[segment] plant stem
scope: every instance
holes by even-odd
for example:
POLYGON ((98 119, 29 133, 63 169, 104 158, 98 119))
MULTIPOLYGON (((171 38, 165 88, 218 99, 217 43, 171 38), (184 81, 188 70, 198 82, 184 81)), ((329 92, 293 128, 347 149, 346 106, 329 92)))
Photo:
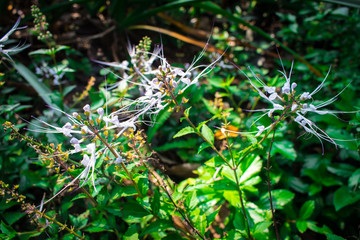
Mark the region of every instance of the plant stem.
POLYGON ((280 238, 277 226, 275 215, 275 213, 272 200, 271 189, 271 182, 269 174, 270 170, 270 156, 272 147, 274 140, 276 130, 274 127, 272 139, 271 141, 269 150, 268 154, 267 163, 267 178, 268 186, 269 198, 272 215, 274 228, 275 228, 276 238, 278 240, 280 240, 280 238))
MULTIPOLYGON (((234 176, 236 180, 237 189, 239 194, 239 198, 244 217, 246 221, 246 225, 248 236, 249 239, 253 239, 253 238, 250 231, 249 220, 247 217, 246 210, 245 211, 244 201, 242 197, 242 194, 240 185, 239 178, 236 171, 239 165, 236 165, 236 163, 232 153, 232 150, 231 145, 229 141, 228 134, 229 133, 225 132, 225 136, 227 143, 228 148, 232 161, 233 165, 232 169, 234 173, 234 176)), ((227 127, 227 121, 225 117, 225 127, 227 127)))
POLYGON ((45 218, 50 221, 53 222, 63 229, 67 230, 70 233, 78 238, 83 239, 85 239, 84 236, 81 236, 74 231, 73 228, 72 228, 67 227, 67 225, 63 224, 56 220, 55 221, 55 217, 50 217, 36 209, 32 209, 32 211, 33 211, 40 216, 45 218))
POLYGON ((233 168, 234 175, 236 180, 236 182, 238 189, 237 189, 239 194, 239 198, 240 200, 241 206, 245 220, 246 220, 246 224, 248 236, 249 239, 252 240, 253 238, 250 231, 249 221, 247 217, 245 208, 244 203, 244 201, 242 197, 242 194, 239 181, 237 174, 236 169, 233 168))
MULTIPOLYGON (((102 143, 104 143, 111 153, 117 158, 121 157, 118 154, 111 145, 109 145, 107 141, 100 135, 96 129, 89 124, 88 125, 88 126, 94 133, 102 143)), ((135 181, 132 176, 132 175, 127 169, 124 163, 122 162, 121 161, 121 166, 128 176, 133 183, 136 190, 141 198, 143 198, 143 195, 138 187, 137 183, 135 181)))
POLYGON ((206 240, 206 237, 202 235, 198 229, 194 226, 186 215, 180 210, 181 208, 176 204, 171 195, 171 194, 168 189, 170 189, 167 185, 161 178, 158 173, 145 163, 144 158, 142 154, 139 150, 135 145, 135 141, 133 140, 132 139, 133 150, 138 154, 141 164, 146 168, 157 181, 160 186, 164 191, 168 197, 170 199, 176 210, 177 211, 178 211, 185 221, 200 238, 206 240))

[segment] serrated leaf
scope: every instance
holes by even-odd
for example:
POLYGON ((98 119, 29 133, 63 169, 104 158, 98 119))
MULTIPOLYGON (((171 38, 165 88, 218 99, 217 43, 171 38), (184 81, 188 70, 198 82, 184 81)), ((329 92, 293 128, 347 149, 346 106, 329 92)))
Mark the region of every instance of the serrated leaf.
POLYGON ((201 129, 201 132, 202 134, 205 138, 206 139, 213 144, 214 142, 214 134, 210 128, 205 124, 204 124, 201 129))
POLYGON ((302 220, 306 220, 311 217, 312 214, 315 208, 315 201, 311 200, 305 202, 302 206, 299 213, 299 218, 302 220))
POLYGON ((182 129, 172 137, 175 138, 183 136, 191 133, 195 133, 195 131, 192 127, 188 126, 182 129))

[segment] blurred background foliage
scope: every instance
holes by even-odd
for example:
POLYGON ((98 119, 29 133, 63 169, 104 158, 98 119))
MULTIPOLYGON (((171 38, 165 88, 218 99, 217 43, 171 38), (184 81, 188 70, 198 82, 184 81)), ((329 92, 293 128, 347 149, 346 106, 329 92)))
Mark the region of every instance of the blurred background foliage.
MULTIPOLYGON (((17 31, 13 38, 31 43, 31 47, 13 57, 15 64, 2 58, 0 68, 0 122, 11 121, 22 134, 27 123, 22 119, 30 121, 33 114, 51 123, 63 122, 66 118, 48 109, 44 105, 55 106, 66 111, 78 109, 88 102, 95 106, 103 106, 106 93, 103 92, 105 74, 109 83, 117 81, 116 77, 91 60, 118 62, 128 59, 127 48, 130 44, 137 44, 145 35, 150 37, 154 44, 162 45, 166 58, 181 67, 186 67, 208 42, 205 63, 214 61, 220 54, 224 54, 220 62, 207 77, 201 80, 201 85, 189 89, 190 118, 197 123, 213 118, 208 124, 214 130, 217 144, 221 147, 221 134, 216 132, 216 127, 222 126, 218 109, 232 109, 229 119, 235 130, 248 130, 257 117, 245 110, 266 107, 251 89, 246 79, 233 65, 245 71, 249 65, 264 81, 276 85, 280 75, 277 70, 281 70, 280 55, 287 70, 294 60, 294 72, 292 77, 297 83, 299 89, 310 92, 319 85, 331 66, 331 71, 320 98, 324 100, 336 95, 350 83, 345 91, 333 105, 333 110, 347 111, 360 110, 360 69, 359 65, 360 41, 360 22, 359 5, 357 1, 264 0, 243 1, 159 0, 152 1, 136 0, 75 0, 71 1, 41 0, 35 1, 1 0, 0 5, 0 29, 2 37, 21 15, 21 26, 28 26, 27 30, 17 31), (31 4, 36 4, 45 16, 52 39, 39 40, 31 12, 31 4), (59 84, 42 69, 56 69, 59 84), (57 44, 55 50, 47 52, 53 42, 57 44)), ((277 212, 281 228, 282 239, 360 239, 359 211, 360 195, 359 189, 360 177, 358 141, 342 141, 337 149, 332 145, 326 143, 324 156, 317 138, 300 137, 304 132, 293 124, 284 123, 277 133, 272 153, 274 160, 272 164, 271 177, 278 201, 282 203, 277 212)), ((192 178, 206 179, 206 173, 214 170, 208 161, 214 156, 207 148, 199 154, 197 148, 201 143, 201 139, 189 136, 173 140, 173 136, 186 125, 178 114, 165 111, 159 114, 155 126, 143 126, 153 149, 157 152, 166 174, 180 186, 191 184, 192 178)), ((28 201, 38 206, 43 196, 43 192, 51 193, 56 186, 56 178, 38 158, 38 154, 23 141, 14 140, 13 136, 1 126, 0 137, 0 179, 11 185, 19 185, 18 191, 27 197, 28 201)), ((154 227, 162 228, 164 235, 154 233, 148 225, 135 219, 146 215, 146 209, 136 213, 129 211, 121 214, 113 213, 114 218, 95 217, 98 209, 86 210, 78 200, 72 200, 71 196, 66 196, 54 203, 48 211, 62 220, 86 231, 92 239, 113 239, 114 233, 105 227, 109 221, 113 221, 109 228, 118 224, 118 231, 125 232, 123 239, 156 239, 166 235, 169 239, 181 239, 166 221, 154 227), (91 229, 86 219, 89 214, 92 218, 91 229), (133 226, 131 222, 138 223, 145 231, 133 226), (126 218, 126 214, 134 214, 133 221, 126 218)), ((19 238, 36 237, 40 232, 42 238, 52 237, 71 239, 74 235, 58 232, 58 228, 34 231, 37 227, 23 224, 26 214, 14 204, 6 204, 4 197, 0 206, 1 230, 4 238, 11 236, 19 238), (15 232, 29 232, 28 235, 11 235, 15 232)), ((339 139, 359 139, 360 113, 350 115, 340 114, 340 119, 330 116, 314 116, 318 125, 333 137, 339 139)), ((219 205, 224 206, 215 221, 205 232, 208 238, 236 239, 236 233, 231 230, 240 226, 236 225, 237 215, 231 213, 231 194, 224 198, 214 193, 213 197, 219 205)), ((248 185, 247 198, 263 209, 268 209, 265 184, 248 185)), ((43 142, 63 143, 64 138, 50 134, 31 133, 27 133, 43 142)), ((139 208, 139 203, 132 199, 125 199, 123 209, 139 208)), ((240 150, 249 139, 240 135, 241 140, 234 145, 234 150, 240 150)), ((263 160, 269 143, 255 153, 263 160)), ((256 173, 265 181, 264 173, 257 169, 256 173)), ((270 235, 258 239, 272 239, 270 235)))

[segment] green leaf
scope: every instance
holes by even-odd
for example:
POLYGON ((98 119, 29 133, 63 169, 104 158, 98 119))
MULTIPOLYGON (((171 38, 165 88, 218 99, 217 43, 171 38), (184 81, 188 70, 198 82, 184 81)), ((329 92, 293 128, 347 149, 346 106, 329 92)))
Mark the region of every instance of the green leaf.
POLYGON ((265 230, 269 228, 268 227, 272 224, 272 222, 268 222, 267 221, 263 222, 259 222, 255 224, 255 232, 253 233, 264 233, 265 230))
POLYGON ((184 112, 184 115, 187 117, 189 117, 190 109, 193 107, 191 107, 187 108, 184 112))
POLYGON ((210 78, 207 78, 207 79, 210 84, 211 85, 218 88, 222 88, 224 89, 226 85, 226 84, 223 79, 223 77, 219 76, 214 76, 210 78))
POLYGON ((315 208, 315 201, 311 200, 310 200, 306 202, 305 202, 301 208, 300 210, 299 217, 302 220, 306 220, 311 217, 312 214, 315 208))
POLYGON ((211 146, 209 143, 205 142, 203 143, 199 146, 198 153, 198 154, 203 150, 211 146))
POLYGON ((6 234, 7 235, 7 239, 11 239, 15 237, 16 236, 16 232, 11 226, 6 224, 2 221, 1 222, 1 229, 2 233, 6 234))
POLYGON ((160 151, 165 151, 173 149, 188 148, 194 148, 195 144, 196 146, 197 140, 192 138, 191 139, 179 141, 174 141, 166 143, 163 145, 156 147, 152 148, 155 150, 159 152, 160 151))
POLYGON ((158 215, 160 207, 160 194, 158 190, 156 188, 154 191, 154 195, 152 199, 151 206, 152 211, 154 215, 158 215))
POLYGON ((135 224, 130 225, 129 227, 123 236, 123 239, 126 240, 137 240, 139 239, 139 235, 137 229, 137 225, 135 224))
POLYGON ((156 123, 151 127, 149 129, 147 132, 147 138, 148 142, 151 142, 155 134, 159 129, 165 122, 170 116, 171 114, 172 113, 168 111, 168 108, 165 108, 159 113, 156 119, 156 123))
POLYGON ((183 136, 191 133, 195 133, 195 131, 192 127, 188 126, 182 129, 172 137, 175 138, 183 136))
POLYGON ((201 212, 202 211, 198 208, 196 208, 194 212, 193 212, 195 216, 193 216, 193 220, 197 229, 204 235, 207 227, 207 221, 205 213, 201 212))
POLYGON ((241 185, 245 185, 247 184, 246 182, 253 177, 258 173, 261 171, 262 163, 262 162, 259 156, 251 155, 249 156, 241 162, 240 167, 243 173, 240 175, 240 179, 239 181, 241 185))
POLYGON ((324 1, 337 4, 343 5, 356 8, 360 8, 360 2, 357 0, 322 0, 324 1))
POLYGON ((328 233, 327 235, 326 233, 327 240, 345 240, 345 239, 339 236, 334 234, 328 233))
POLYGON ((111 231, 108 224, 107 223, 106 219, 102 218, 101 218, 97 220, 92 222, 90 227, 86 228, 85 231, 90 232, 98 232, 111 231))
POLYGON ((9 223, 11 225, 16 222, 24 216, 27 214, 20 212, 4 212, 6 213, 2 213, 2 215, 8 224, 9 223))
POLYGON ((331 12, 333 13, 330 14, 336 15, 345 16, 345 17, 349 15, 349 8, 347 7, 341 7, 339 8, 338 8, 331 12))
POLYGON ((291 142, 287 140, 282 140, 284 141, 277 141, 273 143, 273 147, 271 153, 272 154, 278 153, 282 155, 288 159, 293 161, 295 160, 297 156, 296 152, 294 148, 294 144, 291 142))
MULTIPOLYGON (((171 222, 164 220, 160 219, 151 223, 141 232, 141 236, 143 236, 147 234, 150 234, 156 232, 170 230, 175 230, 171 222)), ((136 238, 139 239, 145 239, 143 238, 136 238)))
POLYGON ((190 193, 186 198, 185 203, 188 207, 189 209, 193 209, 198 205, 199 201, 197 197, 196 191, 193 191, 191 195, 190 193))
POLYGON ((303 220, 298 220, 300 221, 296 221, 296 226, 298 230, 302 233, 304 233, 307 229, 307 222, 303 220))
POLYGON ((124 204, 122 212, 124 220, 129 223, 136 223, 141 222, 141 219, 146 216, 150 215, 150 213, 141 205, 134 201, 129 201, 124 204))
POLYGON ((348 181, 349 181, 348 184, 349 187, 353 187, 357 186, 360 182, 360 168, 358 169, 354 172, 353 173, 350 177, 348 181))
POLYGON ((70 49, 70 47, 62 45, 57 46, 54 50, 53 48, 51 49, 40 49, 30 52, 29 55, 52 55, 58 52, 66 49, 70 49))
POLYGON ((205 124, 204 124, 201 129, 201 132, 204 137, 211 143, 213 144, 214 142, 214 135, 211 129, 205 124))
MULTIPOLYGON (((295 195, 295 194, 289 191, 290 190, 281 189, 277 189, 270 192, 272 193, 273 205, 275 209, 282 209, 283 207, 284 206, 290 202, 291 202, 295 195)), ((264 193, 260 200, 258 204, 263 208, 270 208, 269 197, 268 193, 264 193)))
POLYGON ((23 78, 35 89, 38 94, 45 102, 47 104, 51 106, 54 106, 53 102, 51 99, 52 91, 45 85, 41 82, 39 80, 36 75, 27 68, 27 67, 20 63, 13 63, 14 68, 18 71, 23 78))
POLYGON ((340 188, 334 193, 333 201, 334 207, 335 205, 335 210, 338 211, 344 207, 345 207, 354 203, 360 200, 360 196, 359 192, 352 192, 345 186, 344 186, 340 188))

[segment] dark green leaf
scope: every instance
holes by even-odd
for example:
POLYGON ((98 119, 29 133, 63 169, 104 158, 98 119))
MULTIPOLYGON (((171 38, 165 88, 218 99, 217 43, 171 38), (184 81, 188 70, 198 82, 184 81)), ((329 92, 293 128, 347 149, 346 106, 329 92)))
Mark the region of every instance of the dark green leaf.
POLYGON ((151 206, 152 212, 154 215, 158 215, 160 207, 160 194, 158 190, 156 188, 154 191, 154 195, 152 199, 151 206))
POLYGON ((209 143, 205 142, 203 143, 199 146, 198 153, 198 154, 203 150, 209 147, 211 147, 211 145, 209 143))
POLYGON ((53 94, 51 90, 41 82, 39 80, 35 74, 30 71, 27 67, 20 63, 14 63, 13 65, 16 70, 22 75, 24 79, 28 81, 29 84, 36 90, 38 94, 48 105, 53 106, 53 102, 51 99, 51 95, 53 94))
POLYGON ((344 186, 340 188, 334 193, 333 202, 336 212, 343 208, 360 200, 360 193, 358 192, 353 192, 345 186, 344 186))

